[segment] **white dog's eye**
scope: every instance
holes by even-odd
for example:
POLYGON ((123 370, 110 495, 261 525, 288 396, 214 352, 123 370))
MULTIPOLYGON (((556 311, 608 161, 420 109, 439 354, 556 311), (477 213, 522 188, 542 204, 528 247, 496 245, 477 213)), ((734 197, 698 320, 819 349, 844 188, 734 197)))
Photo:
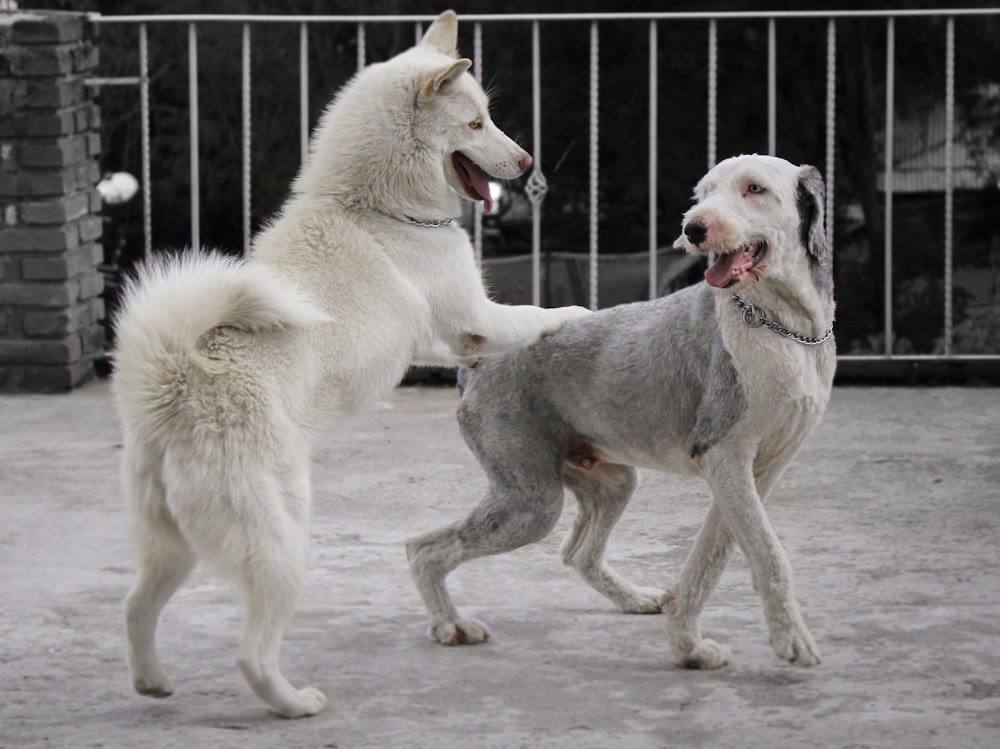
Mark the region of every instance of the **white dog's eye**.
POLYGON ((761 194, 765 192, 765 188, 758 184, 754 183, 749 185, 747 189, 750 193, 757 194, 761 194))
POLYGON ((478 130, 482 128, 482 121, 480 118, 476 118, 469 123, 469 127, 474 130, 478 130))

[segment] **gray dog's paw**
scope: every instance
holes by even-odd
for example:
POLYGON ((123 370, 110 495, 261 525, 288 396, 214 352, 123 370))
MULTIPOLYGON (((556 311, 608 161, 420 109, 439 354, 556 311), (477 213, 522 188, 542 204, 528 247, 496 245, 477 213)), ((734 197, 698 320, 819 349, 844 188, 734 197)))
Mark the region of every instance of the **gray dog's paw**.
POLYGON ((794 665, 805 667, 815 666, 821 664, 821 656, 818 648, 808 630, 804 628, 792 628, 778 636, 771 636, 771 644, 776 654, 781 658, 794 665))
POLYGON ((714 669, 727 665, 731 657, 731 652, 729 648, 710 639, 706 638, 700 640, 691 650, 678 658, 680 665, 687 669, 714 669))
POLYGON ((490 636, 485 624, 473 619, 464 619, 451 622, 441 622, 432 624, 429 633, 431 638, 444 645, 455 645, 476 644, 486 641, 490 636))
POLYGON ((637 588, 631 599, 621 605, 621 609, 624 613, 633 614, 657 614, 664 612, 664 607, 671 599, 671 595, 667 592, 652 588, 637 588))

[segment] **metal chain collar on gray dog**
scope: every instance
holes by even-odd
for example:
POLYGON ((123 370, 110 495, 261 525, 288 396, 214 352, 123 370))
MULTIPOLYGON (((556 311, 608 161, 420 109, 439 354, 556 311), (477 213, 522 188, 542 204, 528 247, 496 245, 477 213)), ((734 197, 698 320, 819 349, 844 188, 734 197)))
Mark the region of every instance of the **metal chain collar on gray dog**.
POLYGON ((818 338, 808 336, 789 330, 778 323, 767 318, 764 311, 745 301, 738 293, 734 293, 732 297, 736 304, 743 312, 743 322, 749 327, 754 328, 764 326, 775 332, 801 344, 809 346, 822 344, 830 338, 833 332, 832 325, 823 336, 818 338))

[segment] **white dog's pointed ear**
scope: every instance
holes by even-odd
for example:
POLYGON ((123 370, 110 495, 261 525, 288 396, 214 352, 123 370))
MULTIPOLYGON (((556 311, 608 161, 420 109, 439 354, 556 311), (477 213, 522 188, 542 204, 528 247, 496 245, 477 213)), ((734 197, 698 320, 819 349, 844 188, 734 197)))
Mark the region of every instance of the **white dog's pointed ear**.
POLYGON ((798 172, 797 206, 800 218, 800 226, 801 242, 810 254, 817 258, 825 256, 829 251, 827 245, 824 218, 825 208, 825 186, 819 170, 814 166, 802 165, 798 172))
POLYGON ((457 57, 457 37, 458 21, 456 13, 450 9, 440 14, 424 35, 420 43, 426 45, 442 53, 450 56, 457 57))
POLYGON ((427 103, 438 93, 443 86, 469 70, 472 64, 471 60, 462 58, 433 72, 420 88, 420 103, 427 103))

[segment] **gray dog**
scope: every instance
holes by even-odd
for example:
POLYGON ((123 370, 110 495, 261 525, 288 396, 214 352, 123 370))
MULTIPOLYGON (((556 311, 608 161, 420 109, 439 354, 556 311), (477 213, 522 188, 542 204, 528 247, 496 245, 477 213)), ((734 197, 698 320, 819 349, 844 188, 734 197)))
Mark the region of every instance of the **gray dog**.
POLYGON ((737 542, 750 563, 755 588, 760 592, 772 646, 779 657, 804 667, 820 663, 820 654, 795 601, 788 559, 765 513, 764 503, 773 485, 822 416, 828 401, 837 357, 831 332, 834 310, 831 251, 824 237, 824 186, 818 170, 772 157, 754 155, 730 158, 717 165, 699 182, 678 243, 690 252, 717 255, 703 282, 661 299, 615 307, 573 321, 523 351, 483 358, 476 368, 463 371, 458 416, 463 436, 488 475, 491 488, 465 520, 411 540, 406 546, 412 573, 430 615, 430 636, 445 644, 478 643, 490 636, 483 623, 458 617, 445 585, 445 576, 466 560, 507 551, 540 540, 552 531, 563 507, 564 486, 572 490, 579 504, 576 520, 562 547, 563 560, 626 613, 667 612, 669 640, 678 662, 689 668, 716 668, 729 662, 729 648, 702 637, 697 621, 737 542), (638 484, 636 466, 703 477, 714 500, 676 586, 669 592, 640 588, 622 577, 605 562, 606 541, 638 484))

